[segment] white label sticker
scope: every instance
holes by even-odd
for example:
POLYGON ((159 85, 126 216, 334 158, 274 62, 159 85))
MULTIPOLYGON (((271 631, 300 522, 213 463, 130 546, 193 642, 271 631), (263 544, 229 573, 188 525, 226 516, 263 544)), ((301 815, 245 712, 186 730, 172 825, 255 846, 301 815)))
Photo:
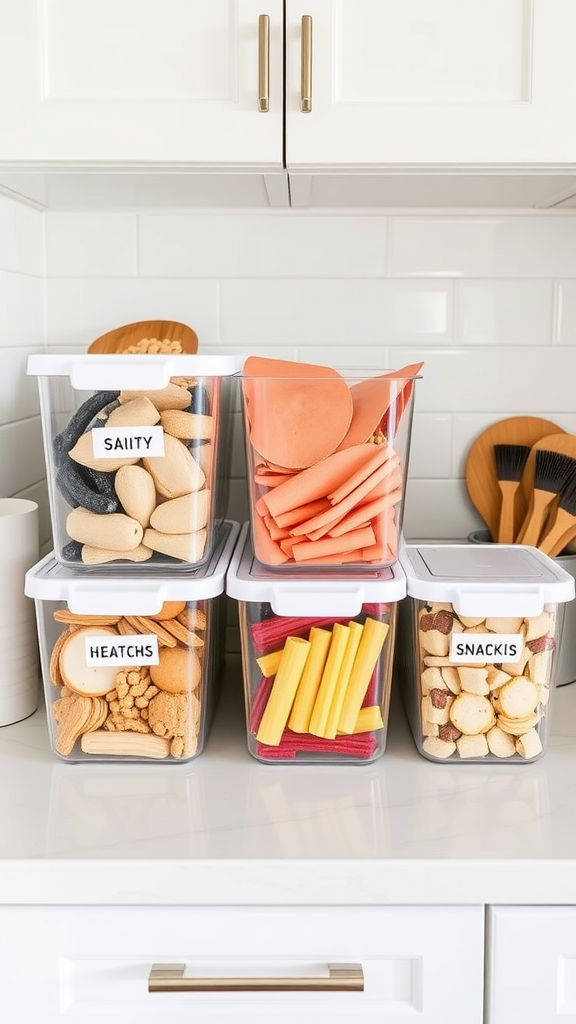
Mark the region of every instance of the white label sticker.
POLYGON ((93 453, 96 458, 110 459, 122 457, 156 457, 165 455, 164 442, 164 432, 162 426, 104 427, 94 428, 91 432, 93 443, 93 453))
POLYGON ((456 633, 451 635, 449 658, 452 663, 478 664, 493 663, 514 663, 520 660, 523 651, 524 639, 523 634, 469 633, 456 633))
POLYGON ((140 665, 159 665, 159 658, 158 637, 154 634, 146 635, 117 636, 116 637, 96 635, 85 637, 86 665, 90 667, 140 665))

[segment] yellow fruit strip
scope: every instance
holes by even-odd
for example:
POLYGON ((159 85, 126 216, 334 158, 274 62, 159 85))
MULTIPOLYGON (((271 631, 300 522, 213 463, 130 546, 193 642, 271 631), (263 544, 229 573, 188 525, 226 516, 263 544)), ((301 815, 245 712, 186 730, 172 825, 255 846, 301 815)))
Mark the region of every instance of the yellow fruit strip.
POLYGON ((371 732, 383 728, 383 721, 381 709, 378 705, 362 707, 360 711, 354 728, 352 731, 354 734, 371 732))
POLYGON ((298 637, 287 637, 280 663, 257 733, 257 741, 272 746, 279 745, 290 713, 311 645, 309 641, 298 637))
POLYGON ((346 648, 334 692, 325 730, 323 734, 325 738, 335 739, 337 733, 337 728, 340 715, 343 706, 347 688, 356 655, 361 639, 364 626, 357 622, 350 620, 349 627, 350 631, 346 648))
POLYGON ((309 634, 309 638, 311 645, 307 660, 288 722, 289 728, 295 732, 304 733, 308 731, 312 712, 322 677, 332 637, 332 632, 318 627, 311 627, 309 634))
POLYGON ((366 618, 363 633, 353 666, 338 724, 338 731, 344 733, 351 734, 354 730, 359 713, 375 667, 383 647, 389 628, 387 624, 372 618, 366 618))
POLYGON ((308 732, 323 738, 331 705, 341 666, 343 661, 350 631, 349 627, 339 623, 335 623, 333 629, 328 655, 310 720, 308 732))
POLYGON ((262 673, 265 677, 269 677, 273 676, 277 673, 283 654, 283 647, 280 650, 268 653, 256 659, 259 667, 262 673))

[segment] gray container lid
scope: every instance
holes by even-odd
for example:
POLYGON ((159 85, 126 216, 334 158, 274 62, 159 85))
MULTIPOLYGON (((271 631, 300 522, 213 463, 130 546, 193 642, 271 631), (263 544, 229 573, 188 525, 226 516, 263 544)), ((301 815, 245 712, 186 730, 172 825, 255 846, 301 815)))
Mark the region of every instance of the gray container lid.
POLYGON ((398 557, 406 574, 408 595, 422 600, 451 604, 457 613, 470 616, 479 615, 512 615, 531 616, 541 614, 545 604, 570 602, 575 596, 575 579, 551 559, 536 548, 520 545, 476 544, 416 544, 402 546, 398 557))
POLYGON ((226 592, 230 597, 243 602, 265 602, 270 604, 275 614, 282 616, 316 617, 320 614, 337 617, 358 615, 365 603, 395 603, 406 596, 406 581, 404 573, 398 562, 386 567, 345 572, 340 568, 338 572, 315 569, 300 571, 291 577, 286 573, 278 574, 256 560, 252 548, 249 523, 245 523, 227 573, 226 592))

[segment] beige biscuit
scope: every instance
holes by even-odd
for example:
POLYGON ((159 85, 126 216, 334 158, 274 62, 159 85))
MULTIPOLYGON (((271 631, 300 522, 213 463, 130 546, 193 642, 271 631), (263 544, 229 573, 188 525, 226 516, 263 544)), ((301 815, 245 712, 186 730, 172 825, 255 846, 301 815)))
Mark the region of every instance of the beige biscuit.
POLYGON ((481 625, 485 621, 483 617, 474 617, 458 615, 458 618, 464 628, 470 628, 481 625))
POLYGON ((156 489, 165 498, 174 498, 200 490, 204 487, 206 480, 204 473, 187 448, 181 441, 168 434, 164 434, 164 456, 143 457, 142 462, 145 469, 152 475, 156 489))
POLYGON ((458 668, 458 674, 462 691, 486 696, 490 692, 490 688, 486 678, 488 674, 487 669, 480 667, 468 667, 462 666, 458 668))
POLYGON ((176 616, 181 623, 191 630, 196 631, 205 631, 207 624, 207 618, 206 613, 202 608, 195 604, 189 604, 176 616))
POLYGON ((515 752, 515 744, 510 734, 502 730, 497 723, 486 734, 486 738, 489 750, 495 757, 504 758, 513 756, 515 752))
POLYGON ((144 543, 155 551, 181 560, 190 563, 195 563, 203 557, 206 548, 207 534, 205 529, 189 534, 165 534, 148 528, 144 535, 144 543))
POLYGON ((102 697, 91 697, 92 708, 90 715, 83 729, 83 733, 99 729, 103 725, 107 717, 109 708, 106 700, 102 697))
POLYGON ((186 601, 166 601, 163 604, 159 612, 147 616, 147 617, 160 622, 169 619, 175 618, 180 614, 186 610, 186 601))
POLYGON ((454 700, 454 696, 446 689, 432 689, 427 698, 428 704, 426 717, 431 722, 440 725, 446 725, 449 721, 449 710, 454 700))
POLYGON ((547 684, 550 682, 553 660, 553 650, 544 650, 536 654, 531 655, 525 667, 525 671, 530 679, 538 686, 547 684))
POLYGON ((530 731, 516 740, 516 750, 521 757, 528 759, 536 757, 542 752, 543 748, 539 735, 534 729, 530 731))
POLYGON ((151 528, 162 533, 171 534, 185 534, 194 533, 206 527, 210 511, 211 493, 208 489, 204 488, 199 491, 166 501, 156 507, 150 518, 150 524, 151 528))
POLYGON ((116 625, 122 616, 90 615, 84 615, 72 612, 67 608, 56 609, 53 613, 53 617, 55 621, 71 624, 82 625, 116 625))
POLYGON ((150 518, 156 506, 156 490, 154 480, 144 467, 139 465, 122 466, 116 473, 114 479, 114 487, 119 500, 126 514, 133 519, 137 520, 145 529, 149 524, 150 518))
POLYGON ((486 737, 483 733, 475 735, 462 735, 456 741, 457 752, 462 759, 471 758, 482 758, 487 756, 489 749, 486 737))
POLYGON ((460 677, 458 671, 454 666, 446 666, 442 667, 441 674, 444 682, 448 688, 453 694, 457 695, 461 690, 460 677))
POLYGON ((119 405, 111 411, 106 422, 106 427, 145 427, 154 426, 160 422, 160 413, 147 396, 141 396, 130 401, 119 405))
POLYGON ((50 661, 49 672, 50 678, 53 684, 57 686, 65 686, 60 669, 60 654, 64 644, 72 633, 71 629, 66 629, 61 632, 57 638, 55 643, 52 649, 50 661))
POLYGON ((450 636, 437 630, 433 630, 420 631, 420 643, 422 648, 429 654, 442 657, 447 657, 450 645, 450 636))
POLYGON ((510 663, 502 662, 500 666, 501 670, 514 677, 522 674, 530 656, 530 650, 525 646, 523 646, 520 657, 516 662, 510 663))
POLYGON ((487 670, 487 681, 490 691, 494 691, 498 689, 512 678, 509 674, 498 669, 493 666, 489 666, 487 670))
POLYGON ((434 723, 429 722, 427 719, 422 719, 422 734, 424 737, 429 736, 438 736, 439 732, 440 726, 434 723))
POLYGON ((519 736, 528 732, 536 726, 540 720, 538 713, 535 712, 523 718, 508 718, 507 716, 500 714, 497 715, 497 724, 503 731, 513 736, 519 736))
POLYGON ((440 669, 436 667, 430 667, 424 669, 421 674, 421 690, 423 694, 428 694, 432 688, 448 689, 447 685, 444 680, 440 669))
POLYGON ((450 719, 457 729, 466 735, 475 735, 485 732, 495 724, 495 716, 493 708, 489 700, 485 696, 469 693, 462 693, 456 697, 450 708, 450 719))
POLYGON ((520 632, 524 621, 522 617, 488 617, 485 623, 488 630, 492 632, 503 634, 516 634, 520 632))
POLYGON ((139 635, 139 629, 128 622, 124 616, 120 621, 117 626, 118 633, 122 635, 139 635))
POLYGON ((162 645, 169 647, 175 647, 177 642, 173 635, 166 631, 163 625, 154 619, 142 616, 125 616, 126 622, 137 630, 140 635, 149 634, 155 634, 162 645))
POLYGON ((173 409, 168 409, 161 413, 161 423, 164 430, 168 433, 183 440, 209 440, 213 437, 214 426, 212 416, 173 409))
POLYGON ((95 456, 92 435, 92 431, 88 431, 81 436, 69 453, 70 457, 76 462, 84 466, 101 472, 108 473, 114 472, 123 466, 134 464, 139 461, 140 456, 138 454, 134 456, 121 456, 105 458, 95 456))
POLYGON ((81 748, 85 753, 105 755, 142 757, 157 759, 164 759, 170 755, 170 745, 168 739, 155 735, 151 732, 144 734, 133 732, 98 730, 83 735, 81 741, 81 748))
POLYGON ((150 666, 150 675, 153 683, 161 690, 171 693, 190 693, 198 687, 201 677, 201 664, 195 650, 176 646, 172 648, 166 647, 160 649, 159 656, 159 664, 150 666))
POLYGON ((69 536, 80 543, 110 551, 121 552, 133 550, 142 542, 143 529, 140 523, 126 515, 119 513, 100 515, 78 506, 70 512, 66 519, 66 529, 69 536))
POLYGON ((55 741, 55 751, 64 756, 68 756, 72 751, 76 742, 83 732, 92 714, 92 702, 90 698, 76 694, 59 698, 52 706, 52 713, 57 725, 55 741))
POLYGON ((498 692, 499 703, 502 714, 509 718, 524 718, 533 713, 538 703, 539 692, 536 684, 524 676, 516 676, 502 686, 498 692))
POLYGON ((129 561, 136 563, 144 562, 150 559, 153 553, 151 549, 141 544, 130 550, 122 550, 116 551, 84 544, 81 553, 81 557, 83 564, 96 565, 120 560, 129 561))
POLYGON ((174 636, 179 643, 187 647, 194 647, 198 648, 204 646, 204 640, 197 634, 194 631, 190 630, 175 618, 164 622, 165 629, 174 636))
POLYGON ((552 615, 548 611, 544 611, 538 616, 525 619, 526 628, 525 639, 526 642, 553 633, 553 628, 554 624, 552 615))
POLYGON ((452 664, 449 656, 437 656, 426 654, 423 659, 424 664, 428 667, 436 667, 451 666, 452 664))
POLYGON ((184 410, 189 408, 191 404, 191 394, 187 389, 177 384, 169 383, 167 386, 161 389, 150 391, 133 391, 125 390, 120 393, 119 400, 122 405, 132 401, 137 398, 146 397, 160 413, 168 409, 179 409, 184 410))
POLYGON ((111 643, 114 639, 118 640, 118 634, 112 627, 86 627, 69 634, 60 651, 59 663, 61 675, 64 682, 75 693, 90 697, 105 695, 114 685, 114 680, 117 668, 109 665, 90 666, 86 664, 86 646, 85 642, 87 638, 94 638, 95 642, 102 642, 111 643))
POLYGON ((438 737, 428 736, 424 740, 422 746, 423 751, 435 758, 444 759, 451 757, 456 751, 456 744, 452 741, 444 741, 438 737))

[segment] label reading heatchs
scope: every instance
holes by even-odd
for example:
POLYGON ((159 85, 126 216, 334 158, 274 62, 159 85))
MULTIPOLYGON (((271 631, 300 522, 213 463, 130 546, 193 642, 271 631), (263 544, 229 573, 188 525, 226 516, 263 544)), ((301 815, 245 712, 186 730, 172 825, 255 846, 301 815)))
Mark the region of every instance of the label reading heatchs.
POLYGON ((512 664, 520 660, 523 649, 524 639, 522 634, 470 633, 460 633, 451 635, 449 658, 451 663, 480 664, 505 662, 512 664))
POLYGON ((91 431, 93 442, 93 453, 96 458, 111 459, 121 457, 156 457, 165 455, 164 442, 164 432, 162 426, 133 427, 124 427, 96 428, 91 431))
POLYGON ((86 664, 89 667, 141 665, 159 665, 158 637, 154 634, 148 635, 136 635, 112 637, 91 636, 85 637, 86 664))

